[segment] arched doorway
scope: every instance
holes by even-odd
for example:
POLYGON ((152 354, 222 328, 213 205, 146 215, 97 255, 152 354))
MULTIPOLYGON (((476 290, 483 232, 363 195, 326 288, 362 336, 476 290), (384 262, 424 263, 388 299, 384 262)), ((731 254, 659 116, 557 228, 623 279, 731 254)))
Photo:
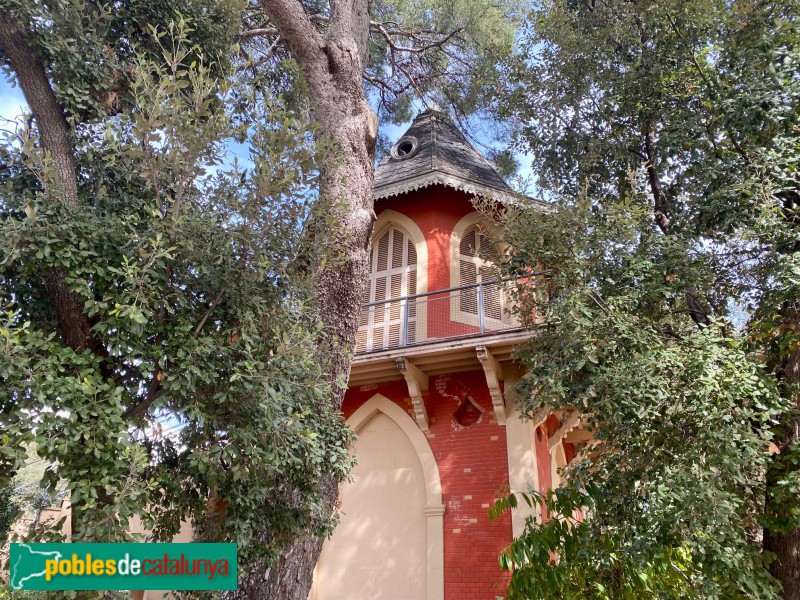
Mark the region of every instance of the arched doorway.
POLYGON ((427 441, 410 416, 397 405, 381 395, 376 395, 356 411, 347 423, 359 434, 355 446, 359 462, 353 473, 353 481, 343 484, 341 492, 341 520, 333 536, 326 541, 317 566, 311 599, 318 600, 440 600, 443 596, 443 508, 438 468, 427 441))

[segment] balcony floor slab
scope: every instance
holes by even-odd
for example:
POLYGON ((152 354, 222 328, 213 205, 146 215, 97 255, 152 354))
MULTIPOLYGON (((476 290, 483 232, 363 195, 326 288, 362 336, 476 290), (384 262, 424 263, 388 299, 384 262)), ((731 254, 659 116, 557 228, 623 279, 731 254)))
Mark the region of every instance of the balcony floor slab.
POLYGON ((427 375, 483 369, 475 350, 477 346, 486 346, 501 365, 511 367, 513 348, 533 335, 532 331, 519 329, 501 333, 442 340, 366 353, 357 354, 353 362, 349 383, 350 387, 374 384, 389 381, 398 381, 403 379, 403 375, 397 370, 396 359, 402 356, 410 360, 427 375))

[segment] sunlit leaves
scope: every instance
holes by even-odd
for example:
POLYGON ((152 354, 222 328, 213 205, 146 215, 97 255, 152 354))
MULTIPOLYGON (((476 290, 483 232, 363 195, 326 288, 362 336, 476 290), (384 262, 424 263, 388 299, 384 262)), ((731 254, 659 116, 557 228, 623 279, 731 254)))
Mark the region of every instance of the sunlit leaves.
POLYGON ((790 434, 796 422, 797 385, 793 370, 798 351, 797 185, 800 30, 795 3, 693 1, 639 2, 591 2, 553 0, 538 4, 525 35, 531 51, 510 69, 509 86, 498 95, 499 107, 520 122, 519 147, 532 152, 540 185, 555 203, 552 213, 506 212, 505 235, 516 264, 542 264, 552 269, 545 297, 521 293, 522 317, 535 313, 547 323, 520 356, 530 370, 523 396, 530 412, 542 405, 584 412, 599 443, 564 474, 568 487, 546 500, 552 515, 570 519, 578 499, 588 518, 567 528, 551 521, 531 523, 516 545, 543 544, 560 559, 516 567, 512 588, 534 597, 635 597, 770 598, 778 593, 766 567, 772 556, 763 550, 761 534, 798 527, 798 443, 790 434), (695 319, 698 304, 712 320, 695 319), (656 223, 656 207, 669 221, 656 223))
MULTIPOLYGON (((50 165, 38 148, 38 131, 24 128, 4 141, 9 167, 3 174, 0 262, 0 379, 0 435, 3 440, 0 463, 4 480, 24 463, 29 448, 50 464, 41 486, 67 490, 78 527, 72 539, 111 541, 128 539, 132 517, 138 517, 161 539, 170 539, 184 520, 192 520, 201 539, 237 541, 253 553, 269 557, 296 534, 329 532, 333 517, 319 501, 319 481, 325 473, 341 478, 350 466, 349 431, 329 400, 330 381, 317 354, 319 331, 312 300, 316 268, 326 260, 323 250, 303 242, 326 143, 312 143, 314 129, 298 114, 281 109, 194 42, 192 23, 178 18, 166 28, 148 27, 148 42, 124 59, 127 96, 113 115, 101 114, 73 131, 80 174, 80 203, 74 208, 55 203, 44 191, 50 165), (56 328, 45 276, 53 267, 65 268, 69 287, 79 296, 100 346, 78 352, 64 345, 56 328), (240 160, 232 156, 233 140, 247 142, 240 160), (181 425, 165 432, 167 422, 181 425)), ((82 72, 66 70, 64 84, 82 72)), ((51 36, 63 34, 54 23, 51 36)))

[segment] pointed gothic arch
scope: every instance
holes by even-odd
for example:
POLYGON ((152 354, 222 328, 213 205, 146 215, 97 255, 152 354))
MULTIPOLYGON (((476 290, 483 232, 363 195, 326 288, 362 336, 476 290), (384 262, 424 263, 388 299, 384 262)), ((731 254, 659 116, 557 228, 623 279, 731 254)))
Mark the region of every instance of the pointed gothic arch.
POLYGON ((357 433, 379 412, 393 420, 408 438, 415 450, 420 461, 425 480, 426 502, 426 508, 439 507, 443 509, 442 500, 441 482, 437 463, 426 438, 415 422, 400 406, 381 394, 376 394, 361 406, 347 419, 347 423, 353 431, 357 433))
MULTIPOLYGON (((441 482, 436 461, 427 439, 406 411, 386 397, 380 394, 376 394, 356 410, 346 422, 357 433, 363 430, 376 418, 388 418, 407 440, 412 448, 421 469, 424 492, 424 502, 420 506, 422 514, 417 516, 424 521, 425 553, 424 559, 425 567, 424 573, 425 579, 424 596, 425 600, 444 600, 444 524, 443 517, 445 508, 442 502, 441 482)), ((325 584, 321 569, 324 562, 320 562, 317 566, 314 584, 310 598, 314 600, 324 597, 325 584)), ((343 511, 347 513, 347 506, 343 506, 343 511)), ((324 561, 324 552, 320 561, 324 561)))
POLYGON ((374 417, 380 413, 392 419, 405 434, 413 446, 421 465, 425 481, 426 504, 424 510, 427 522, 427 600, 442 600, 444 596, 444 517, 445 507, 442 502, 441 480, 437 463, 427 439, 415 422, 400 406, 381 394, 376 394, 356 410, 346 422, 356 433, 361 429, 374 417))

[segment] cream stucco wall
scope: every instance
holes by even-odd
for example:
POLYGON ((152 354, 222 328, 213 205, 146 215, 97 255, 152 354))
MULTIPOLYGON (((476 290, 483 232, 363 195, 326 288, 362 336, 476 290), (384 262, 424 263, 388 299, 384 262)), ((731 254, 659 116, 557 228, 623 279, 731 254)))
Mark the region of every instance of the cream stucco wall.
POLYGON ((347 421, 359 435, 355 445, 358 461, 351 482, 343 484, 341 491, 341 521, 334 534, 325 544, 316 569, 314 583, 310 596, 311 600, 441 600, 443 596, 443 506, 438 468, 426 439, 409 415, 397 405, 381 395, 376 395, 357 410, 347 421))
MULTIPOLYGON (((514 374, 506 379, 504 383, 504 393, 507 408, 506 435, 509 477, 509 486, 513 492, 525 492, 531 484, 536 490, 540 489, 538 478, 538 468, 533 436, 533 430, 529 420, 523 420, 517 407, 517 400, 515 387, 519 380, 519 374, 514 374)), ((524 502, 520 502, 517 508, 512 510, 512 531, 515 538, 523 532, 526 517, 538 514, 539 510, 535 507, 530 507, 524 502)))
POLYGON ((426 527, 424 511, 425 493, 422 469, 411 444, 396 423, 382 413, 378 413, 360 431, 357 443, 358 464, 353 473, 354 482, 343 485, 341 493, 342 518, 333 536, 324 546, 317 573, 316 600, 424 600, 426 587, 426 527))

